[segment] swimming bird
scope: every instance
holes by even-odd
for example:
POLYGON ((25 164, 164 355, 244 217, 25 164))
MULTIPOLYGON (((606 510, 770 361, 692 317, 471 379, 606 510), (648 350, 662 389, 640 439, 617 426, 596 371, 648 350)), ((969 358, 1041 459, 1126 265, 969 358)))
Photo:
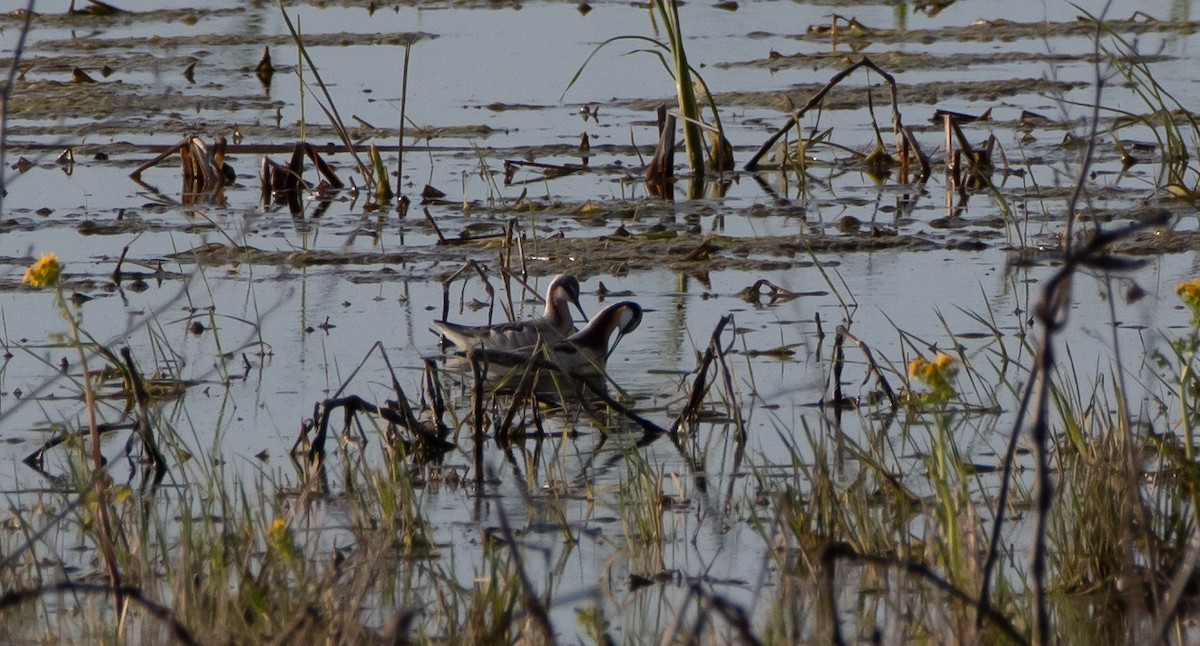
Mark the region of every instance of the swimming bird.
POLYGON ((610 305, 592 318, 580 331, 568 337, 553 341, 543 338, 524 348, 503 349, 484 346, 469 347, 450 357, 448 365, 455 370, 464 369, 478 359, 484 367, 489 381, 500 384, 501 388, 518 390, 535 383, 539 392, 553 392, 557 389, 553 375, 565 374, 576 380, 588 383, 593 391, 602 392, 606 390, 606 365, 609 357, 623 336, 636 330, 642 320, 642 308, 631 300, 610 305), (614 333, 618 334, 616 341, 609 345, 614 333))
POLYGON ((541 316, 532 320, 483 326, 467 326, 441 321, 434 321, 431 331, 445 338, 462 350, 476 349, 495 350, 509 352, 531 349, 541 341, 552 342, 564 339, 576 331, 569 307, 572 303, 583 313, 579 302, 580 284, 574 276, 567 274, 560 274, 553 279, 547 287, 545 309, 541 316))
POLYGON ((593 317, 583 329, 564 340, 548 345, 546 356, 559 371, 603 389, 607 360, 622 338, 639 327, 643 314, 641 306, 631 301, 622 301, 609 306, 593 317), (609 340, 615 332, 616 340, 609 346, 609 340))

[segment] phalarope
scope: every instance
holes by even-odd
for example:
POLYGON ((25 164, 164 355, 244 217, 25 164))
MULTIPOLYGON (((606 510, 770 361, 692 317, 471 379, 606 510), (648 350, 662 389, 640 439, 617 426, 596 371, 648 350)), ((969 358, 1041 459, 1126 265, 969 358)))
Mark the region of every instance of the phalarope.
POLYGON ((609 306, 593 317, 582 330, 562 341, 549 345, 551 360, 564 372, 576 376, 604 371, 608 358, 622 338, 639 327, 642 317, 642 308, 637 303, 630 301, 622 301, 609 306), (616 340, 610 347, 609 340, 614 332, 618 334, 616 340))
POLYGON ((623 336, 635 330, 641 324, 642 308, 634 302, 626 301, 610 305, 591 319, 582 330, 568 337, 553 342, 543 338, 526 347, 510 350, 477 346, 461 350, 451 357, 448 365, 457 368, 464 368, 477 358, 483 360, 488 380, 507 388, 518 389, 535 382, 539 391, 554 392, 554 381, 540 379, 536 375, 564 374, 575 380, 586 383, 596 392, 606 392, 606 365, 609 357, 623 336), (609 344, 614 332, 618 334, 616 342, 609 344))
POLYGON ((569 307, 573 303, 582 313, 582 308, 579 302, 580 284, 574 276, 567 274, 560 274, 551 281, 547 288, 545 309, 541 316, 532 320, 483 326, 467 326, 441 321, 434 321, 431 330, 447 339, 461 350, 478 349, 514 352, 531 349, 540 342, 555 342, 566 338, 576 331, 569 307))
POLYGON ((637 329, 642 319, 642 309, 636 302, 624 301, 610 305, 592 318, 581 331, 565 339, 534 350, 534 355, 548 360, 556 371, 567 375, 572 379, 585 383, 595 392, 601 393, 607 390, 606 362, 622 338, 637 329), (608 344, 615 332, 616 340, 608 344))

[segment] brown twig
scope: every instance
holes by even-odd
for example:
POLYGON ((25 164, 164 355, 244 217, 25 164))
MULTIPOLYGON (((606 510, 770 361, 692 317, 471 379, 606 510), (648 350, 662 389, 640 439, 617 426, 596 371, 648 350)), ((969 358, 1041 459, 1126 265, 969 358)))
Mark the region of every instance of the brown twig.
POLYGON ((732 315, 726 315, 721 317, 710 339, 710 343, 705 352, 692 385, 689 397, 687 402, 669 431, 670 436, 674 439, 685 426, 690 428, 694 425, 701 406, 710 386, 707 382, 708 369, 715 360, 719 347, 719 341, 725 327, 734 321, 732 315))
POLYGON ((657 117, 659 139, 653 156, 645 171, 645 181, 652 195, 663 200, 670 200, 673 195, 674 178, 675 122, 675 116, 668 113, 667 108, 664 104, 658 108, 657 117))
POLYGON ((155 487, 161 482, 167 471, 165 458, 159 449, 154 439, 149 417, 149 407, 150 399, 141 376, 133 362, 130 351, 128 347, 121 347, 120 352, 133 392, 135 402, 138 407, 139 414, 135 427, 142 442, 143 449, 147 454, 154 469, 154 476, 153 480, 155 487))

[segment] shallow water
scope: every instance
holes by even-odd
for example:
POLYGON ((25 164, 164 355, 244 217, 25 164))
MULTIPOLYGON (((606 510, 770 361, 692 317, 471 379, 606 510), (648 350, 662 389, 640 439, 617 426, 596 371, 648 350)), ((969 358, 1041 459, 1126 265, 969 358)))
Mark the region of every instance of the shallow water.
MULTIPOLYGON (((557 579, 552 619, 566 638, 577 634, 575 610, 615 580, 605 600, 627 638, 668 629, 688 578, 702 576, 747 607, 775 577, 767 544, 739 505, 772 479, 796 479, 788 446, 814 460, 802 429, 864 442, 891 428, 866 407, 838 418, 814 404, 827 398, 833 326, 844 324, 875 353, 896 388, 913 353, 954 348, 981 367, 996 361, 998 347, 1028 366, 1021 340, 1040 281, 1051 273, 1068 188, 1075 178, 1080 148, 1062 145, 1066 132, 1083 135, 1094 73, 1088 34, 996 25, 997 38, 970 34, 976 20, 1071 21, 1076 12, 1066 3, 956 3, 932 17, 890 4, 740 2, 735 12, 693 2, 682 9, 689 56, 713 92, 739 166, 786 117, 785 94, 797 105, 860 54, 897 71, 902 113, 926 152, 941 160, 942 130, 927 121, 936 109, 992 114, 992 121, 964 127, 976 143, 994 134, 1014 170, 993 193, 976 192, 961 211, 938 165, 923 188, 875 181, 836 151, 824 151, 804 187, 782 172, 738 173, 724 196, 688 201, 681 181, 674 205, 647 199, 640 168, 654 151, 653 107, 671 99, 671 82, 635 42, 607 44, 568 91, 571 77, 597 45, 614 36, 652 34, 647 10, 624 3, 595 3, 586 15, 571 3, 534 2, 517 5, 440 3, 367 9, 364 2, 294 10, 310 50, 342 116, 364 142, 389 146, 384 162, 395 168, 402 47, 394 34, 423 34, 412 47, 407 113, 420 138, 406 140, 404 192, 416 201, 425 183, 448 194, 428 211, 447 237, 501 231, 512 218, 521 225, 536 292, 559 270, 580 275, 587 312, 598 311, 597 285, 628 291, 648 310, 640 330, 623 340, 608 367, 646 416, 667 427, 679 413, 698 359, 721 315, 734 314, 737 330, 729 360, 749 431, 745 462, 737 464, 731 425, 711 422, 682 450, 664 438, 636 450, 684 501, 670 513, 665 552, 653 566, 623 559, 619 500, 631 477, 623 433, 609 440, 587 419, 551 417, 552 430, 579 429, 584 435, 526 446, 523 457, 488 448, 486 489, 427 487, 419 501, 458 577, 469 583, 478 566, 477 541, 502 513, 520 522, 534 580, 557 579), (706 234, 763 241, 759 252, 689 264, 674 257, 603 264, 576 257, 556 240, 609 237, 620 226, 636 236, 669 235, 698 247, 706 234), (504 160, 580 163, 579 133, 589 136, 588 170, 555 180, 522 168, 513 187, 503 185, 504 160), (839 42, 804 32, 835 14, 852 17, 888 36, 839 42), (777 304, 746 302, 738 293, 763 278, 805 296, 777 304), (652 596, 628 593, 629 574, 651 575, 655 566, 680 578, 652 596), (561 505, 579 544, 564 547, 554 511, 561 505), (862 239, 896 234, 908 245, 871 251, 862 239), (1053 123, 1028 129, 1017 123, 1023 110, 1040 113, 1053 123), (835 221, 849 214, 867 223, 859 233, 839 232, 835 221), (1028 268, 1007 268, 1018 251, 1042 260, 1028 268), (562 470, 528 474, 531 455, 562 470), (812 242, 817 251, 780 250, 779 241, 812 242), (793 353, 783 358, 754 354, 781 346, 793 353), (1004 336, 996 340, 978 318, 990 319, 1004 336), (599 109, 599 120, 581 119, 584 105, 599 109), (938 30, 962 31, 963 39, 937 37, 938 30)), ((143 372, 164 371, 190 384, 182 398, 162 405, 158 423, 174 432, 180 449, 220 467, 228 481, 289 489, 300 477, 287 459, 302 421, 366 362, 345 389, 374 402, 392 396, 386 365, 369 350, 379 340, 410 396, 420 390, 422 358, 439 353, 428 324, 441 316, 442 279, 470 259, 496 265, 499 249, 479 243, 441 246, 415 203, 405 218, 344 191, 325 206, 308 199, 301 217, 259 202, 259 153, 230 149, 238 180, 220 200, 186 204, 175 159, 146 172, 140 187, 128 173, 191 131, 206 139, 240 130, 245 148, 264 144, 286 151, 303 133, 320 146, 335 141, 313 93, 299 100, 295 55, 277 8, 229 2, 191 13, 185 3, 143 17, 37 19, 24 55, 5 152, 7 194, 0 205, 0 310, 9 358, 0 369, 1 485, 16 518, 28 514, 57 485, 19 463, 57 428, 84 426, 77 353, 63 346, 68 327, 47 293, 18 287, 24 269, 39 253, 56 252, 66 263, 65 291, 93 297, 79 307, 82 330, 106 348, 128 344, 143 372), (266 43, 280 71, 266 90, 252 73, 266 43), (126 246, 126 270, 147 272, 145 288, 108 279, 126 246), (185 252, 211 243, 260 251, 201 258, 185 252), (94 87, 67 84, 77 65, 99 80, 94 87), (69 170, 54 161, 68 145, 77 151, 69 170), (20 156, 34 164, 22 173, 8 168, 20 156), (194 84, 182 76, 189 60, 197 60, 194 84), (113 75, 100 78, 100 60, 112 60, 113 75)), ((1080 379, 1111 371, 1110 288, 1122 295, 1133 280, 1150 296, 1114 306, 1119 347, 1140 359, 1122 364, 1129 377, 1151 385, 1160 370, 1139 360, 1188 324, 1171 288, 1198 270, 1191 251, 1148 257, 1146 265, 1112 285, 1101 278, 1079 280, 1068 340, 1080 379)), ((1104 116, 1088 206, 1112 215, 1171 209, 1174 231, 1195 231, 1194 210, 1165 198, 1155 152, 1124 173, 1104 116)), ((1197 46, 1189 3, 1150 2, 1140 10, 1177 26, 1129 25, 1156 78, 1186 106, 1197 93, 1188 59, 1197 46)), ((1005 449, 1014 402, 992 402, 1004 412, 983 417, 959 448, 965 462, 994 466, 1005 449)), ((819 121, 842 145, 866 153, 874 141, 866 108, 823 110, 819 121)), ((314 547, 353 543, 352 521, 335 496, 320 509, 309 539, 314 547)), ((1106 67, 1105 107, 1144 113, 1146 106, 1106 67)), ((47 557, 83 568, 68 525, 39 548, 47 557)), ((905 432, 895 449, 897 469, 921 471, 925 440, 905 432)), ((845 386, 849 396, 874 397, 860 354, 850 348, 845 386)), ((469 431, 441 468, 463 474, 473 469, 469 431)), ((11 58, 19 22, 0 18, 0 57, 11 58)), ((103 421, 127 419, 123 399, 100 403, 103 421)), ((1154 132, 1135 124, 1119 130, 1122 140, 1153 142, 1154 132)), ((65 448, 48 455, 47 472, 64 473, 70 454, 65 448)), ((114 433, 103 444, 110 461, 120 455, 128 436, 114 433)), ((873 90, 876 119, 887 126, 886 89, 873 90)), ((486 311, 454 308, 450 320, 484 322, 486 311)), ((329 154, 345 180, 355 173, 349 154, 329 154)), ((453 297, 484 298, 477 280, 453 297)), ((518 301, 517 318, 532 316, 540 306, 518 301)), ((377 461, 379 437, 369 437, 366 454, 377 461)), ((170 477, 186 491, 186 467, 170 477)))

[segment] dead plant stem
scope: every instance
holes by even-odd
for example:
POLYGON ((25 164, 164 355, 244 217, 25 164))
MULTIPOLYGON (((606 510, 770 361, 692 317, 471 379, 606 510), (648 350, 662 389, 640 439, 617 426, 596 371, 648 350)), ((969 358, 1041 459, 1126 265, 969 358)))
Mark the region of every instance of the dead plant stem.
POLYGON ((404 58, 402 74, 402 81, 398 138, 397 179, 395 193, 398 196, 402 195, 403 173, 404 141, 409 70, 410 57, 412 42, 406 42, 404 48, 404 58))
POLYGON ((35 0, 29 0, 24 13, 24 18, 19 31, 17 43, 13 51, 13 58, 4 85, 0 90, 0 213, 4 212, 2 208, 6 190, 5 173, 7 166, 5 162, 6 140, 8 121, 8 104, 18 73, 19 64, 23 53, 27 35, 30 30, 34 10, 35 0))

